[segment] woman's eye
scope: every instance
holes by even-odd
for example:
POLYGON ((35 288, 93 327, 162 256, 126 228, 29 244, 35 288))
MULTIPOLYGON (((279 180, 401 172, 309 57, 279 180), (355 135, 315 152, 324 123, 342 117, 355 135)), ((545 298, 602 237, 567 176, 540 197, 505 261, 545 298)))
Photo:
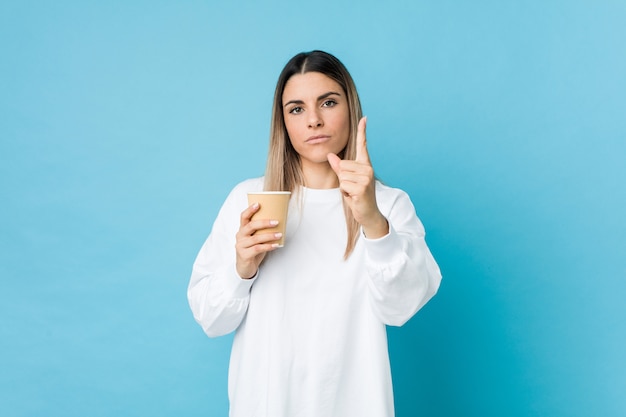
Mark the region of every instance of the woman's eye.
POLYGON ((323 103, 323 107, 332 107, 337 104, 336 101, 332 100, 327 100, 323 103))
POLYGON ((304 110, 300 107, 293 107, 289 112, 289 113, 294 114, 299 114, 304 110))

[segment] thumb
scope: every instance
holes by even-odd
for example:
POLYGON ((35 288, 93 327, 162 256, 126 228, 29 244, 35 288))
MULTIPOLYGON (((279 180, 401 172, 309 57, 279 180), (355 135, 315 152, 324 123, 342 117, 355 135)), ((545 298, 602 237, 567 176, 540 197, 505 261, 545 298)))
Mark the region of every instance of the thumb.
POLYGON ((327 158, 330 165, 334 172, 338 175, 339 175, 340 167, 339 167, 341 159, 335 154, 333 153, 328 153, 327 158))

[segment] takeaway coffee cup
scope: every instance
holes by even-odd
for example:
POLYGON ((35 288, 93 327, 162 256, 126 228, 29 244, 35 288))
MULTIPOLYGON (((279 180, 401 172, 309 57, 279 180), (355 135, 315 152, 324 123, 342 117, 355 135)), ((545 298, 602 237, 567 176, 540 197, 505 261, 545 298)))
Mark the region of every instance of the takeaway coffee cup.
POLYGON ((255 203, 259 203, 259 210, 252 216, 252 220, 278 220, 279 224, 275 227, 264 229, 260 229, 255 233, 274 233, 278 232, 282 233, 281 239, 277 242, 280 248, 284 246, 286 227, 288 208, 291 192, 287 191, 268 191, 264 192, 248 192, 248 204, 251 205, 255 203))

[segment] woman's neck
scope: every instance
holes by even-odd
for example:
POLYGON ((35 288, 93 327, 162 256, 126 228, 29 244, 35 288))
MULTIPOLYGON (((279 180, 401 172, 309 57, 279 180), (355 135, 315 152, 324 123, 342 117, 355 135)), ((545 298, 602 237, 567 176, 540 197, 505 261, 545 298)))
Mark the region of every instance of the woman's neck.
POLYGON ((337 188, 339 185, 337 176, 328 163, 306 163, 302 160, 302 169, 304 180, 304 186, 313 189, 328 189, 337 188))

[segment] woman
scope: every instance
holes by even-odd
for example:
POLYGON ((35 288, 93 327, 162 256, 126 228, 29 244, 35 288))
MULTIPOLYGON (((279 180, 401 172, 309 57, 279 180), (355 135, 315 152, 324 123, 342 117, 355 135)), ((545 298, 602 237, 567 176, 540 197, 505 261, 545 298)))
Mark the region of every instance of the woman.
POLYGON ((441 279, 440 271, 424 241, 424 230, 406 193, 376 182, 366 147, 366 124, 353 80, 341 62, 322 50, 298 54, 287 63, 278 80, 274 98, 269 153, 265 177, 243 181, 233 189, 221 209, 208 238, 195 261, 188 291, 189 304, 198 323, 211 338, 235 331, 229 370, 230 415, 234 417, 355 416, 394 416, 393 396, 385 325, 402 325, 436 293, 441 279), (284 248, 277 248, 278 235, 253 233, 276 224, 268 220, 251 220, 259 204, 247 205, 247 191, 292 191, 284 248))

